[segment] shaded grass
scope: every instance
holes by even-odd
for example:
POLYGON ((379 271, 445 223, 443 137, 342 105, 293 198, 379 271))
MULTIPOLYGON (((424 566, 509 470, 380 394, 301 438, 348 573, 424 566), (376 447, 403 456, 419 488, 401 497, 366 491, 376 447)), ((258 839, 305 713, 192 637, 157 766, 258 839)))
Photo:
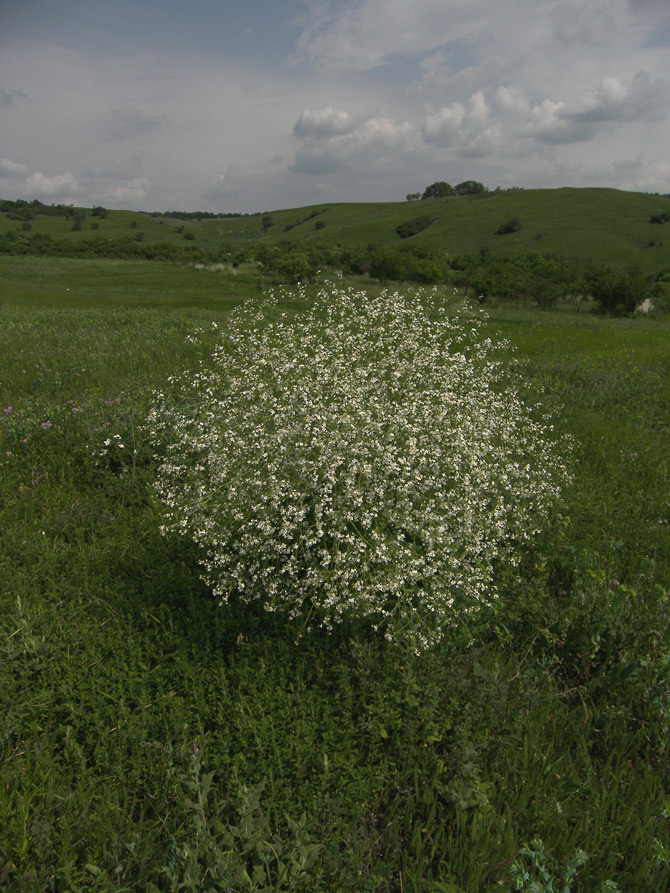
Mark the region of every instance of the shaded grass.
POLYGON ((515 570, 500 568, 501 601, 495 609, 463 623, 441 647, 419 658, 378 639, 362 624, 310 635, 296 644, 290 626, 253 608, 217 609, 198 578, 197 556, 187 542, 161 539, 158 510, 151 494, 154 461, 140 431, 150 389, 209 350, 212 319, 224 327, 227 302, 210 309, 207 295, 168 297, 162 309, 150 308, 157 282, 121 266, 138 291, 122 309, 102 290, 84 291, 88 267, 61 260, 54 274, 78 292, 77 305, 47 310, 47 289, 12 273, 25 298, 0 310, 3 364, 1 434, 0 657, 0 890, 204 889, 206 878, 238 878, 235 889, 262 889, 261 880, 284 890, 438 891, 511 889, 508 870, 522 843, 541 836, 554 866, 582 846, 592 858, 580 872, 580 889, 595 890, 608 878, 631 890, 664 890, 670 885, 655 842, 670 843, 670 825, 664 815, 668 789, 668 525, 667 448, 668 422, 667 327, 647 320, 632 322, 494 310, 490 330, 507 334, 527 361, 528 378, 545 389, 544 400, 566 406, 556 424, 578 436, 577 478, 560 515, 515 570), (118 434, 125 447, 100 456, 111 434, 118 434), (184 339, 200 328, 200 345, 184 339), (243 887, 242 869, 257 880, 243 887))

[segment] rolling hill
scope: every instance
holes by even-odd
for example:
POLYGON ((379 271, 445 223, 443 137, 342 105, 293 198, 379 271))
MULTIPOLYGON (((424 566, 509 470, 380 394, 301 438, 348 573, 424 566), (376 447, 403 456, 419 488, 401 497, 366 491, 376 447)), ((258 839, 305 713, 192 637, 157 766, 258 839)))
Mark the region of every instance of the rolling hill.
POLYGON ((531 252, 590 260, 597 265, 637 266, 650 275, 670 268, 670 197, 602 188, 560 188, 535 190, 518 189, 422 201, 386 203, 327 204, 248 215, 216 218, 191 215, 186 219, 166 214, 137 212, 48 207, 35 202, 16 207, 16 203, 0 202, 0 240, 12 229, 20 239, 29 241, 38 235, 71 241, 123 239, 148 244, 166 244, 212 252, 232 253, 259 244, 275 245, 288 242, 309 245, 350 247, 385 246, 420 249, 450 260, 458 255, 488 252, 493 256, 511 256, 531 252), (401 238, 396 229, 404 224, 426 227, 407 238, 401 238), (510 233, 498 233, 514 220, 510 233))

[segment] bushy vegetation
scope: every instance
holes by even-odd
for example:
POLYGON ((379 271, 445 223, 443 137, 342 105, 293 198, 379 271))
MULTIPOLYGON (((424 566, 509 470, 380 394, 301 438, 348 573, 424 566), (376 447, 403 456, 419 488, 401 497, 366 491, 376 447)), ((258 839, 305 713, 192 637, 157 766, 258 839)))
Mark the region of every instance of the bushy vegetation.
POLYGON ((495 234, 501 235, 519 232, 522 228, 521 221, 517 218, 512 218, 499 226, 495 234))
MULTIPOLYGON (((529 388, 546 409, 557 409, 555 437, 574 436, 574 480, 539 536, 521 549, 517 567, 503 560, 493 569, 499 597, 492 606, 461 617, 444 641, 419 655, 353 619, 295 640, 295 623, 234 597, 221 608, 200 579, 199 554, 187 537, 160 535, 161 508, 152 494, 160 463, 145 423, 156 387, 170 398, 168 377, 209 358, 231 325, 230 307, 242 298, 256 302, 252 268, 218 276, 157 262, 0 257, 0 487, 0 792, 0 885, 9 891, 228 890, 490 893, 570 884, 572 891, 668 889, 670 843, 668 749, 670 678, 668 442, 668 324, 665 320, 614 318, 493 303, 480 335, 513 342, 529 388)), ((278 300, 272 319, 297 317, 313 304, 311 293, 278 300)), ((456 322, 460 311, 448 292, 444 307, 456 322)))
MULTIPOLYGON (((209 362, 179 378, 178 398, 160 393, 150 419, 154 444, 164 449, 156 487, 166 507, 163 531, 190 536, 201 548, 204 578, 222 604, 235 595, 243 602, 259 601, 268 612, 283 612, 303 626, 331 628, 346 619, 366 618, 392 641, 402 639, 420 652, 442 640, 461 617, 495 601, 494 566, 501 562, 517 565, 517 549, 537 534, 569 476, 564 461, 571 448, 567 439, 552 445, 545 425, 531 416, 499 354, 505 348, 479 336, 480 321, 474 316, 447 316, 443 295, 381 293, 375 297, 328 283, 305 311, 293 317, 278 311, 276 301, 235 315, 209 362)), ((304 291, 291 299, 305 301, 304 291)))
MULTIPOLYGON (((142 245, 143 239, 132 238, 125 236, 109 239, 97 237, 73 240, 55 239, 50 234, 36 233, 26 234, 22 231, 10 230, 0 234, 0 254, 84 258, 96 257, 125 259, 132 258, 142 258, 150 260, 199 260, 205 258, 211 260, 219 259, 219 252, 208 252, 198 248, 191 249, 166 242, 148 242, 142 245)), ((182 236, 191 240, 195 238, 194 233, 185 231, 182 236)))
POLYGON ((260 285, 313 281, 321 270, 367 277, 380 282, 455 285, 486 301, 499 299, 533 304, 546 309, 568 302, 610 314, 630 314, 649 297, 656 312, 663 312, 668 304, 662 243, 649 237, 651 219, 669 212, 654 210, 644 223, 643 208, 658 208, 659 197, 626 195, 610 190, 562 190, 530 192, 514 190, 488 192, 478 181, 466 181, 453 188, 453 201, 432 203, 430 215, 409 219, 392 205, 322 207, 260 215, 194 214, 149 214, 43 205, 38 202, 3 202, 0 211, 0 255, 122 259, 169 261, 176 264, 255 265, 260 285), (583 235, 576 254, 548 250, 560 234, 576 231, 576 225, 562 204, 578 213, 583 235), (617 229, 637 213, 634 240, 639 240, 634 251, 616 239, 617 229), (501 239, 496 236, 502 206, 515 213, 502 228, 517 233, 513 239, 501 239), (548 229, 533 233, 535 201, 541 198, 548 229), (607 218, 606 229, 584 229, 600 217, 607 218), (457 251, 456 246, 475 242, 478 250, 457 251), (174 226, 164 226, 170 216, 187 220, 174 226), (605 236, 612 247, 606 251, 601 248, 605 236), (350 230, 360 237, 349 245, 350 230), (593 246, 586 257, 582 246, 593 246), (523 218, 523 231, 516 228, 523 218))
POLYGON ((396 229, 397 234, 403 239, 408 238, 428 228, 433 222, 433 218, 426 216, 422 216, 409 221, 407 221, 399 225, 396 229))

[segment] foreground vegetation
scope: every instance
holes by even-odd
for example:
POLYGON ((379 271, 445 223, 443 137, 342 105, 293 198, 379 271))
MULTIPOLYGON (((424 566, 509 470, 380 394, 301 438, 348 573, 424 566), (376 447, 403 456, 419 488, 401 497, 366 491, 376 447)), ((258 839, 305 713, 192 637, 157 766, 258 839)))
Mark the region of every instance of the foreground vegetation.
MULTIPOLYGON (((144 426, 154 387, 166 388, 168 376, 208 356, 234 305, 261 299, 252 269, 216 276, 149 262, 6 258, 0 260, 0 438, 0 649, 0 889, 24 891, 105 890, 465 891, 551 889, 566 875, 571 890, 662 890, 670 888, 670 770, 668 755, 670 673, 668 448, 670 389, 667 319, 600 318, 562 305, 546 311, 490 301, 486 335, 507 337, 525 362, 524 374, 547 408, 562 406, 555 433, 575 436, 574 481, 541 535, 525 548, 519 567, 497 566, 498 602, 458 624, 444 642, 421 654, 386 641, 359 619, 296 639, 291 622, 235 600, 219 609, 201 580, 196 549, 184 538, 160 536, 161 510, 152 492, 158 466, 144 426)), ((302 312, 303 298, 280 305, 288 314, 302 312)))

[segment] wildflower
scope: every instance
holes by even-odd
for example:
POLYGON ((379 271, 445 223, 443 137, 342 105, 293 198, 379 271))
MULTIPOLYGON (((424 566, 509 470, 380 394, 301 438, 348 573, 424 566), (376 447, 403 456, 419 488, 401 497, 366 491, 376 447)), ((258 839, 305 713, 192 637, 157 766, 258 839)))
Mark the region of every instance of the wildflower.
POLYGON ((48 420, 41 424, 42 429, 46 429, 52 427, 52 422, 48 420))
POLYGON ((506 372, 500 356, 509 346, 481 339, 482 315, 448 317, 435 295, 365 294, 337 286, 324 286, 310 309, 294 316, 282 315, 273 296, 260 309, 235 311, 208 363, 174 381, 183 399, 171 403, 159 393, 148 419, 151 440, 161 453, 156 489, 165 507, 161 532, 190 536, 202 549, 203 578, 222 604, 235 594, 244 601, 260 600, 268 611, 282 611, 297 620, 310 605, 310 624, 330 629, 347 615, 367 618, 389 638, 408 637, 419 651, 439 641, 450 624, 496 599, 494 567, 498 561, 519 562, 518 548, 535 536, 571 476, 562 457, 571 449, 522 401, 521 378, 506 372))
POLYGON ((13 410, 12 406, 8 406, 3 410, 5 414, 11 414, 13 410))

